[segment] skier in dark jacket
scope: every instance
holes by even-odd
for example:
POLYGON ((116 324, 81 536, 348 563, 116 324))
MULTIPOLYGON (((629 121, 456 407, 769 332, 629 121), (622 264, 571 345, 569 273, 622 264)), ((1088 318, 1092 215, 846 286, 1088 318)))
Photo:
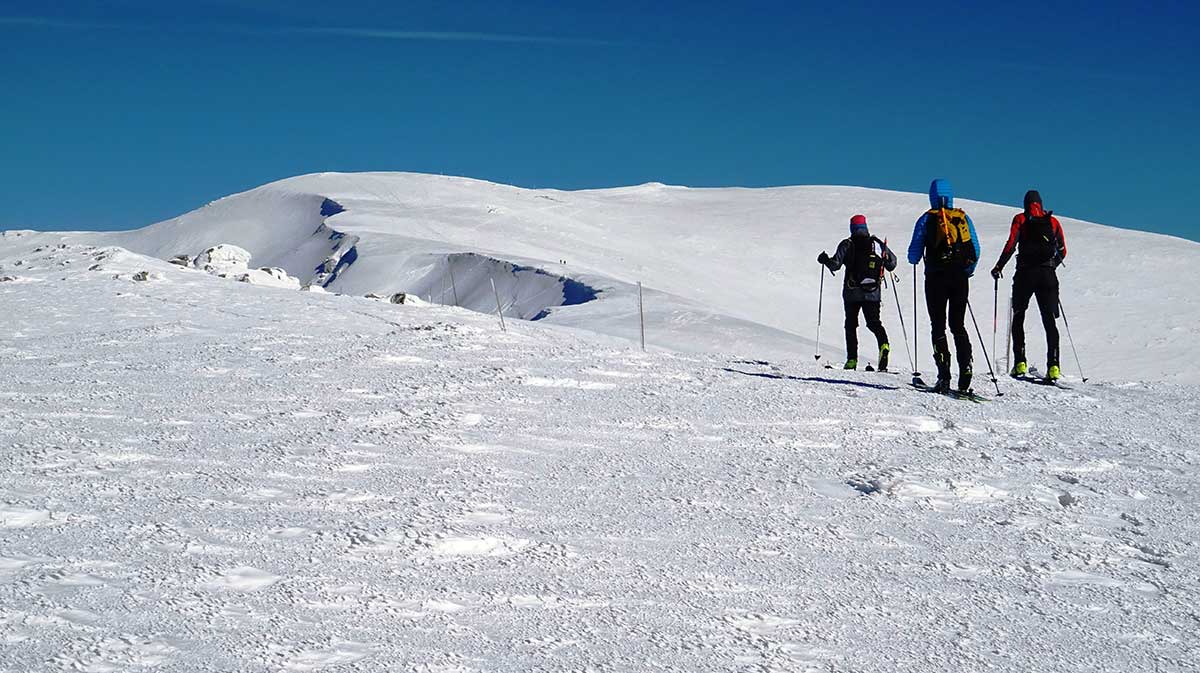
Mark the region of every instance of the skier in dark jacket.
POLYGON ((826 266, 833 272, 845 266, 847 271, 844 278, 843 289, 847 359, 844 369, 857 369, 858 345, 857 331, 859 311, 863 314, 868 328, 876 337, 879 350, 878 371, 887 371, 890 348, 887 334, 880 318, 881 288, 884 270, 890 271, 895 269, 897 260, 893 252, 881 241, 870 234, 865 216, 858 214, 850 219, 850 237, 842 240, 832 258, 823 251, 818 257, 818 262, 826 266))
POLYGON ((972 377, 972 349, 965 323, 969 290, 969 279, 973 274, 981 251, 973 223, 963 210, 953 207, 953 193, 949 182, 938 178, 931 183, 929 194, 930 209, 917 220, 908 252, 908 261, 914 265, 925 259, 925 292, 933 342, 934 359, 937 367, 937 390, 945 392, 950 388, 950 351, 946 333, 947 319, 954 338, 959 371, 958 389, 964 392, 969 391, 972 377))
POLYGON ((1012 338, 1015 364, 1010 374, 1015 377, 1028 375, 1024 321, 1031 297, 1036 296, 1039 310, 1047 341, 1047 379, 1053 381, 1062 377, 1059 362, 1059 335, 1056 324, 1059 310, 1059 285, 1055 270, 1063 261, 1067 253, 1064 234, 1060 223, 1050 212, 1044 211, 1041 196, 1037 190, 1029 190, 1024 197, 1024 211, 1013 218, 1008 240, 991 275, 996 279, 1001 278, 1004 266, 1016 251, 1016 270, 1013 277, 1012 304, 1012 338))

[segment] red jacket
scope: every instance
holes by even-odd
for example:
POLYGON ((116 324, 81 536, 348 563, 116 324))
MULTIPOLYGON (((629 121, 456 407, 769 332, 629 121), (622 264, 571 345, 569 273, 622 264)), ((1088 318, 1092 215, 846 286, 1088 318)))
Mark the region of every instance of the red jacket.
MULTIPOLYGON (((1016 215, 1013 219, 1008 240, 996 265, 1002 269, 1017 249, 1021 234, 1021 230, 1028 216, 1023 212, 1016 215)), ((1042 265, 1056 267, 1065 259, 1067 252, 1063 230, 1059 221, 1051 214, 1052 230, 1054 234, 1057 253, 1055 257, 1042 265)), ((1045 214, 1040 203, 1031 203, 1028 213, 1029 216, 1039 217, 1045 214)), ((1024 267, 1018 254, 1017 269, 1024 267)))

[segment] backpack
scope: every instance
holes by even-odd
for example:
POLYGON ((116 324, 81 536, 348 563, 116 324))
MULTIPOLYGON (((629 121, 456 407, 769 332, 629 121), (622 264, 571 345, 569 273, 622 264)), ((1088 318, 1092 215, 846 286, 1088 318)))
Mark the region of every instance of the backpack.
POLYGON ((864 292, 869 293, 880 287, 885 271, 884 261, 876 251, 875 244, 879 240, 874 237, 859 236, 851 238, 851 257, 847 265, 847 284, 852 288, 860 289, 864 292))
POLYGON ((1019 257, 1018 262, 1020 266, 1037 266, 1042 265, 1054 259, 1058 253, 1057 242, 1053 227, 1052 212, 1046 212, 1041 216, 1035 217, 1027 214, 1021 227, 1019 237, 1019 257))
POLYGON ((927 211, 926 224, 925 256, 927 263, 945 267, 966 269, 977 261, 965 212, 956 208, 942 208, 927 211))

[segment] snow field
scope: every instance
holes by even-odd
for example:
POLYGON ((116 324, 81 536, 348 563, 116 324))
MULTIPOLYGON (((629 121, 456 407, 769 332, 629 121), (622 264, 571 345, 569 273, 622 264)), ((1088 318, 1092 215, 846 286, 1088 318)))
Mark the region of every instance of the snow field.
POLYGON ((20 281, 0 283, 0 513, 0 670, 367 671, 1064 671, 1194 670, 1198 598, 1196 389, 1172 384, 1077 384, 1069 391, 1005 382, 1006 397, 978 406, 910 390, 899 376, 819 369, 808 354, 762 360, 640 351, 550 324, 515 322, 502 334, 493 317, 447 307, 398 306, 359 298, 249 286, 126 254, 89 273, 95 250, 74 245, 21 256, 20 281), (149 268, 162 276, 154 282, 133 282, 132 271, 149 268))
MULTIPOLYGON (((185 215, 134 231, 105 233, 6 233, 5 249, 65 243, 116 246, 162 259, 197 254, 211 245, 234 244, 250 252, 254 267, 275 267, 300 281, 345 294, 390 296, 398 291, 486 313, 495 311, 494 280, 506 315, 577 328, 623 340, 638 340, 637 281, 645 285, 649 346, 681 352, 720 353, 760 359, 786 359, 814 349, 820 268, 814 258, 846 237, 851 214, 866 213, 871 227, 903 260, 916 218, 929 206, 926 195, 850 187, 806 186, 763 189, 692 189, 655 183, 625 188, 581 191, 531 190, 464 178, 404 173, 321 173, 291 178, 227 197, 185 215)), ((1106 381, 1153 380, 1200 383, 1193 351, 1200 329, 1200 245, 1177 238, 1117 229, 1067 218, 1071 205, 1044 194, 1065 227, 1069 255, 1059 273, 1063 302, 1087 377, 1106 381)), ((1015 208, 958 199, 977 224, 983 255, 972 283, 972 305, 989 350, 995 286, 988 273, 1008 235, 1015 208)), ((915 319, 912 294, 913 268, 900 264, 898 298, 925 368, 931 367, 929 329, 922 291, 915 319)), ((842 358, 840 275, 826 284, 824 354, 834 360, 842 358)), ((895 296, 887 289, 882 310, 898 363, 905 362, 895 296)), ((1045 342, 1035 309, 1027 318, 1030 363, 1044 369, 1045 342)), ((1013 263, 999 288, 998 341, 1003 345, 1013 263)), ((1080 374, 1065 342, 1062 363, 1071 374, 1080 374)))

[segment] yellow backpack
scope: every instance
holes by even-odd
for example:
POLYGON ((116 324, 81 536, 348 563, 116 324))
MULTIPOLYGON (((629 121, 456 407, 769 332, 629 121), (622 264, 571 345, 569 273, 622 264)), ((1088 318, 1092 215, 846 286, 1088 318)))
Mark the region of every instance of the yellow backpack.
POLYGON ((963 210, 956 208, 939 208, 926 211, 926 244, 925 257, 927 263, 939 266, 965 269, 977 261, 966 214, 963 210))

